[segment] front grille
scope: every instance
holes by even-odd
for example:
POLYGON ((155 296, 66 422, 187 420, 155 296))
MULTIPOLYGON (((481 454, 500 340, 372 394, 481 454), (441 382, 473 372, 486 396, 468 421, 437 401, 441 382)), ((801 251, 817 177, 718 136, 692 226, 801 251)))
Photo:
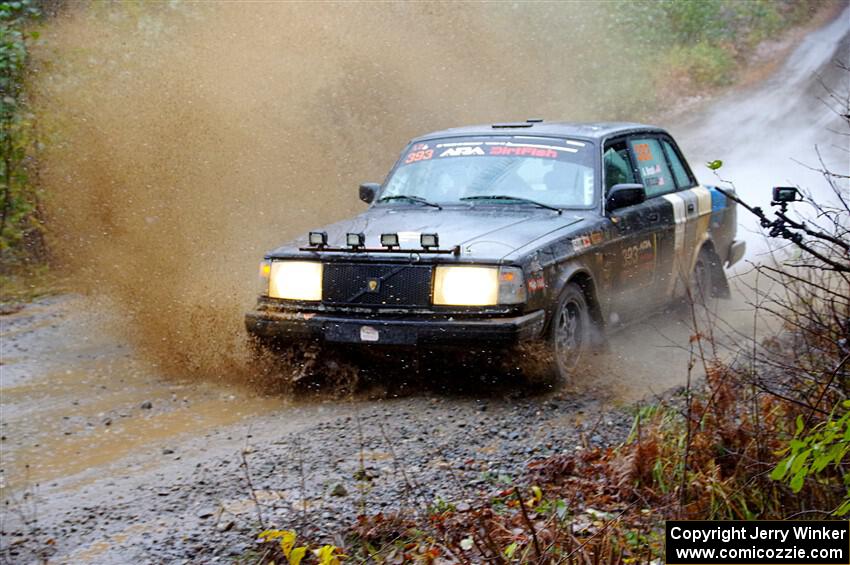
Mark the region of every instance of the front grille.
POLYGON ((330 304, 399 307, 423 307, 431 305, 431 293, 432 267, 425 265, 346 263, 326 263, 324 267, 323 282, 323 302, 330 304))

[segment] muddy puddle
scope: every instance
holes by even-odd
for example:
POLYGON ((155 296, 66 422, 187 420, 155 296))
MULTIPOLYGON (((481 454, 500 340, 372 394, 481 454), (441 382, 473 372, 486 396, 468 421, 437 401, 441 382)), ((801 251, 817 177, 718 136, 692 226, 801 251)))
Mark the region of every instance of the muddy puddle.
POLYGON ((174 457, 173 446, 186 437, 203 437, 205 433, 285 406, 287 401, 279 396, 261 396, 233 385, 218 386, 214 383, 181 382, 159 378, 153 368, 137 360, 128 349, 108 333, 111 322, 101 309, 94 309, 87 299, 80 297, 63 297, 32 306, 2 319, 3 368, 0 383, 0 406, 2 410, 2 484, 4 492, 63 478, 79 481, 95 478, 95 468, 113 473, 125 473, 157 464, 161 458, 174 457))

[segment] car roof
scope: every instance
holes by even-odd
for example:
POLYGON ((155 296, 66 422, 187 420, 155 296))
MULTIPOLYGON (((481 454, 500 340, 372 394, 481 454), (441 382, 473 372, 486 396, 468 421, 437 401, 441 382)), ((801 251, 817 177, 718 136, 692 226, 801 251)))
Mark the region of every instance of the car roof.
POLYGON ((583 123, 561 122, 546 122, 542 120, 533 119, 522 122, 509 122, 451 128, 426 134, 413 139, 411 143, 426 140, 447 137, 490 135, 538 135, 545 136, 578 138, 591 141, 597 141, 620 134, 644 132, 656 132, 667 133, 661 128, 645 124, 626 122, 593 122, 583 123))

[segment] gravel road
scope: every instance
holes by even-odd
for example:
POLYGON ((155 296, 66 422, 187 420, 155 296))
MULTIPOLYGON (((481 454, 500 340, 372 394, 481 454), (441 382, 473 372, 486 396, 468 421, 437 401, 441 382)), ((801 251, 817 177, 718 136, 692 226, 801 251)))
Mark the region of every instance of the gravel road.
POLYGON ((531 394, 519 388, 464 384, 456 390, 416 391, 402 398, 309 399, 300 402, 280 395, 263 397, 231 384, 195 383, 163 378, 109 334, 104 312, 83 297, 61 296, 38 301, 3 318, 2 413, 3 489, 2 557, 9 562, 24 562, 48 555, 53 562, 113 563, 229 560, 251 546, 260 522, 253 496, 259 500, 263 524, 289 527, 332 541, 362 512, 422 511, 442 500, 464 505, 522 473, 529 461, 555 453, 617 443, 626 436, 632 420, 626 407, 638 396, 666 390, 684 378, 687 354, 670 346, 669 335, 682 321, 660 315, 654 338, 647 338, 647 326, 614 336, 605 376, 564 390, 531 394), (644 334, 643 345, 657 352, 644 368, 635 361, 633 387, 623 386, 624 374, 614 370, 639 333, 644 334))

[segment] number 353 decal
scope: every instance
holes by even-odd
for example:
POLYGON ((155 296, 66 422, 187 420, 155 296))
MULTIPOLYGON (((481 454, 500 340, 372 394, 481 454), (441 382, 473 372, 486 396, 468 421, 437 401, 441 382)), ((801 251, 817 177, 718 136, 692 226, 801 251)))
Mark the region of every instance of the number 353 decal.
POLYGON ((408 154, 405 160, 405 164, 409 164, 414 162, 431 159, 433 156, 433 149, 428 149, 426 150, 415 151, 408 154))
POLYGON ((653 267, 655 258, 655 242, 653 238, 643 240, 638 243, 626 247, 622 249, 622 254, 623 264, 625 268, 640 267, 653 267))

